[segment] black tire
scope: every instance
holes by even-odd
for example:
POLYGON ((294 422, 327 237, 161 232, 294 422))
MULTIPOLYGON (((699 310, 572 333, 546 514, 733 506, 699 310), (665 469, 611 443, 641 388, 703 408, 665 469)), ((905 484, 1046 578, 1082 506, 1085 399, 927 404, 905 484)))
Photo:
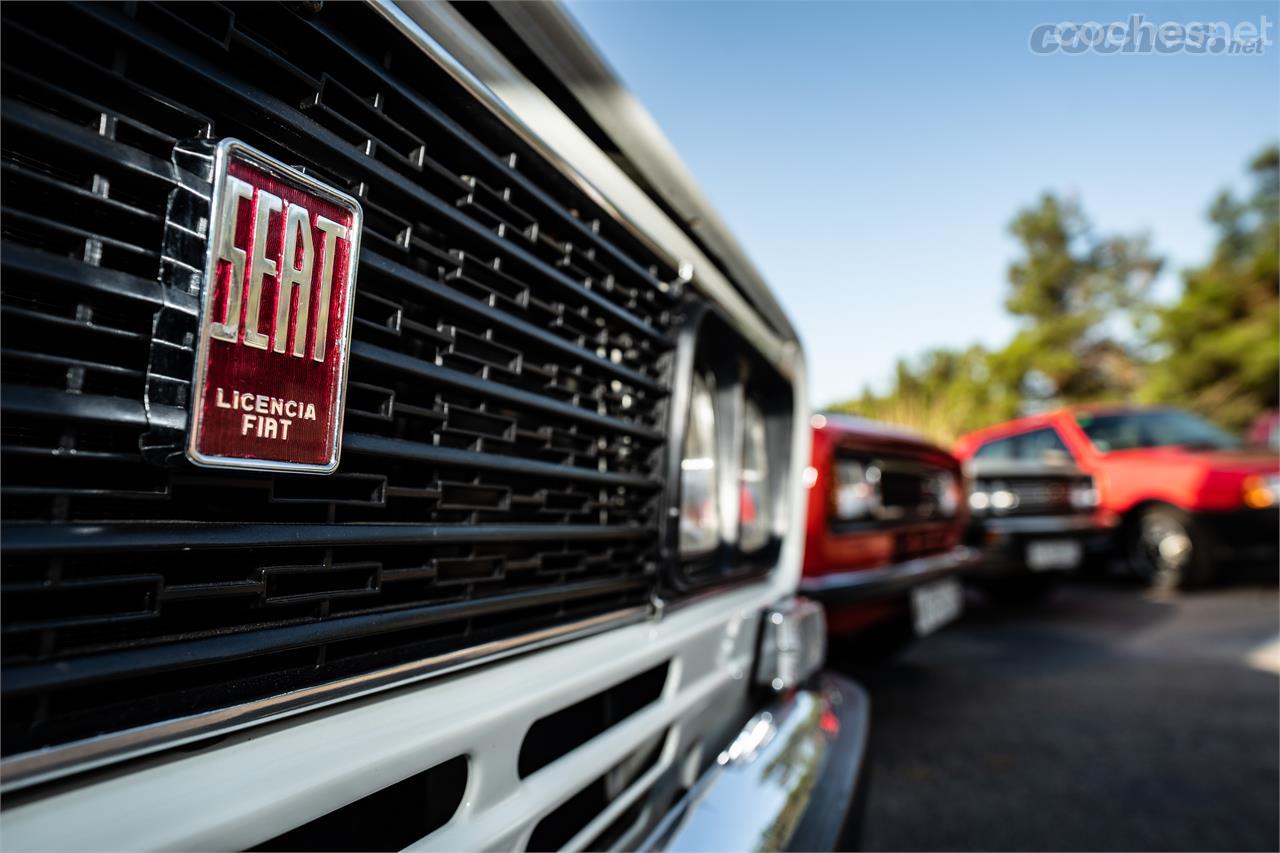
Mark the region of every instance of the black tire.
POLYGON ((1205 585, 1212 580, 1213 568, 1210 560, 1208 536, 1186 512, 1171 506, 1156 505, 1145 508, 1133 518, 1127 528, 1126 545, 1127 564, 1131 572, 1153 589, 1162 590, 1187 589, 1205 585))

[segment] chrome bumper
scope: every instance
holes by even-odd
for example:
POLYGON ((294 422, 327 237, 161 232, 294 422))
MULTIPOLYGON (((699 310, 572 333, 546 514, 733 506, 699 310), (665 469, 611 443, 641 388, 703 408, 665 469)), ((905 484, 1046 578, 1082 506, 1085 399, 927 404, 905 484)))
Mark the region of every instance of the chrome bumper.
POLYGON ((870 702, 865 692, 851 680, 824 673, 813 688, 795 692, 754 716, 734 740, 637 848, 643 850, 699 851, 704 850, 828 850, 840 848, 860 780, 870 716, 870 702))
POLYGON ((969 547, 959 546, 945 553, 910 560, 886 567, 837 573, 816 578, 804 578, 799 587, 800 594, 814 598, 828 605, 853 603, 882 598, 906 592, 913 587, 959 573, 976 564, 980 558, 979 552, 969 547))

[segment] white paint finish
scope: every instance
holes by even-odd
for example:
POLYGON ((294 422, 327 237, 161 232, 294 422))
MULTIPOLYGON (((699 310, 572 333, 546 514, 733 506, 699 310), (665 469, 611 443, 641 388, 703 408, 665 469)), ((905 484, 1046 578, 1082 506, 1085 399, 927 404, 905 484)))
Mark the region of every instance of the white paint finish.
POLYGON ((132 773, 4 810, 4 838, 6 848, 54 850, 234 849, 250 846, 459 754, 469 754, 471 775, 467 796, 453 822, 427 839, 429 847, 483 849, 512 847, 536 820, 615 764, 619 757, 670 726, 678 727, 662 765, 681 752, 681 739, 691 742, 723 721, 722 707, 732 707, 747 685, 733 673, 747 667, 754 652, 757 614, 774 599, 769 584, 756 584, 669 613, 662 622, 639 624, 356 704, 339 706, 243 735, 239 739, 143 767, 132 773), (514 770, 521 737, 535 720, 670 658, 673 663, 665 698, 522 782, 514 770))

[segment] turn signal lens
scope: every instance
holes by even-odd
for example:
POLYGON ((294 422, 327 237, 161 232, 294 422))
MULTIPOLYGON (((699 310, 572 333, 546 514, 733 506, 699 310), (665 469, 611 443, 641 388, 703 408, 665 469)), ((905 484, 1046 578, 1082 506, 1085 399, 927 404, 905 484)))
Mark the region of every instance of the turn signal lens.
POLYGON ((1244 479, 1242 491, 1242 500, 1245 506, 1249 508, 1260 509, 1275 506, 1280 498, 1280 475, 1252 475, 1244 479))
POLYGON ((797 687, 822 667, 826 654, 826 631, 825 613, 820 604, 808 599, 796 598, 765 613, 756 666, 756 682, 780 693, 797 687))

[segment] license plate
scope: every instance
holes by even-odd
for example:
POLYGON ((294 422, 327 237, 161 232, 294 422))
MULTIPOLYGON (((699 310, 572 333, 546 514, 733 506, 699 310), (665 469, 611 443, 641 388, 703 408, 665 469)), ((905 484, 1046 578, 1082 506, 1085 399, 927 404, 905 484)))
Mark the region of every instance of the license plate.
POLYGON ((1077 540, 1052 540, 1028 543, 1026 550, 1026 562, 1029 570, 1036 571, 1073 569, 1080 564, 1082 557, 1082 546, 1077 540))
POLYGON ((963 594, 961 584, 953 578, 921 586, 912 590, 911 599, 914 626, 917 636, 924 636, 933 632, 957 618, 963 610, 963 594))

